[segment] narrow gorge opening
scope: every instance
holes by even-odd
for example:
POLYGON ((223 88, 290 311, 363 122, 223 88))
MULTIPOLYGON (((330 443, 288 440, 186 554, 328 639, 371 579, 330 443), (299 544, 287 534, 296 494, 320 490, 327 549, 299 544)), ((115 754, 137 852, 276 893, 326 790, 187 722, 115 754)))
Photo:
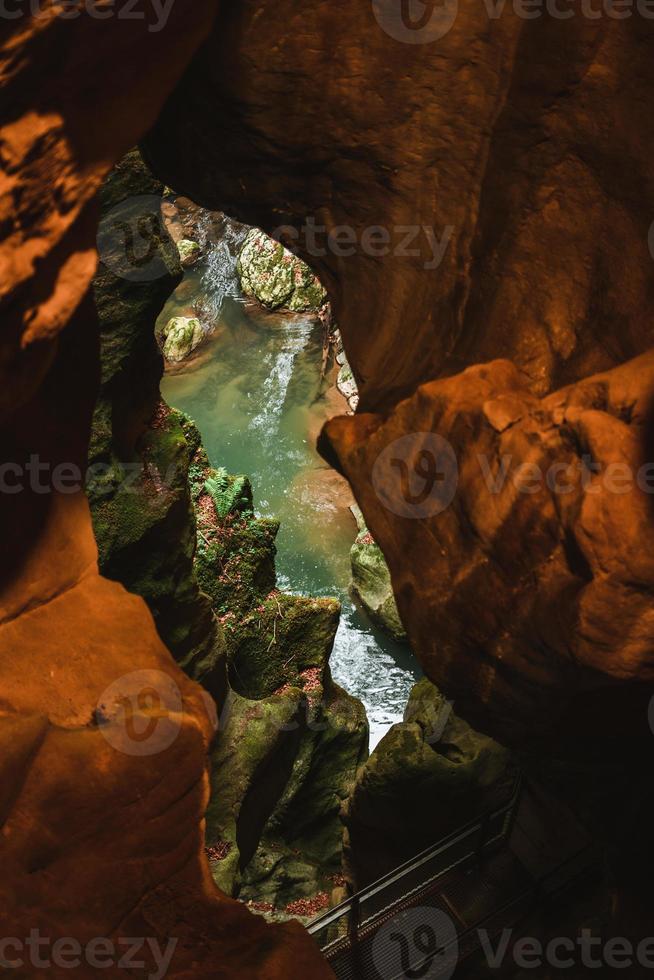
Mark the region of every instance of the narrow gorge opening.
MULTIPOLYGON (((147 601, 162 640, 185 672, 214 697, 220 719, 209 751, 211 781, 204 840, 210 874, 220 890, 274 921, 296 919, 321 931, 321 914, 338 904, 339 931, 355 895, 484 814, 498 810, 502 822, 514 804, 518 765, 512 753, 456 715, 444 694, 421 672, 404 635, 385 559, 354 504, 349 484, 317 455, 317 436, 328 419, 356 419, 357 391, 323 287, 308 267, 274 238, 165 190, 134 150, 110 174, 103 191, 104 218, 99 237, 103 264, 94 286, 101 326, 103 382, 94 417, 91 459, 102 473, 88 488, 102 572, 147 601)), ((466 837, 476 854, 483 822, 466 837)))
MULTIPOLYGON (((88 489, 102 573, 146 600, 161 639, 187 675, 204 686, 218 706, 219 724, 205 746, 210 755, 211 790, 202 833, 210 875, 222 891, 272 921, 299 920, 311 929, 321 949, 344 931, 363 894, 374 894, 380 878, 406 880, 416 861, 446 861, 438 877, 443 894, 459 890, 477 901, 497 870, 505 890, 489 890, 488 909, 524 882, 522 868, 540 860, 531 843, 514 855, 503 850, 514 818, 530 840, 546 837, 547 810, 519 791, 519 756, 468 724, 430 679, 421 676, 408 647, 396 644, 402 630, 384 557, 360 517, 356 524, 349 487, 316 452, 317 433, 329 418, 354 423, 357 393, 322 286, 307 267, 273 238, 167 191, 133 151, 114 169, 103 189, 104 218, 99 237, 102 264, 94 285, 101 330, 102 384, 94 416, 90 457, 97 472, 88 489), (462 869, 449 875, 447 837, 463 842, 462 869), (145 229, 141 259, 132 247, 145 229)), ((580 842, 577 827, 560 818, 552 864, 580 842)))
POLYGON ((213 760, 213 796, 207 818, 207 851, 215 880, 223 890, 270 918, 296 917, 306 921, 344 897, 354 882, 354 868, 344 878, 343 813, 363 763, 393 725, 402 722, 411 691, 423 674, 406 641, 383 555, 366 528, 348 483, 317 454, 317 437, 327 418, 354 411, 358 396, 326 292, 306 265, 268 235, 168 192, 161 205, 166 230, 176 245, 185 274, 156 319, 155 334, 167 367, 160 387, 164 403, 179 415, 190 444, 197 445, 188 474, 198 530, 194 566, 200 588, 209 598, 225 648, 229 686, 213 760))
POLYGON ((411 688, 423 674, 406 643, 396 609, 386 612, 378 594, 357 595, 352 569, 354 540, 372 541, 346 481, 327 465, 315 449, 318 435, 326 419, 353 410, 357 393, 325 292, 302 262, 287 252, 278 259, 265 246, 277 246, 273 239, 220 213, 209 212, 172 193, 163 200, 168 228, 183 257, 184 277, 158 317, 156 329, 167 359, 161 390, 167 404, 191 417, 198 427, 211 465, 234 476, 244 475, 251 481, 257 517, 279 522, 275 558, 278 588, 286 593, 338 599, 342 610, 329 666, 335 681, 364 703, 370 727, 371 751, 391 725, 401 720, 411 688), (248 244, 265 255, 258 272, 251 261, 248 268, 259 296, 245 294, 239 274, 239 255, 248 244), (167 344, 163 334, 176 323, 187 324, 196 318, 201 327, 194 349, 167 344), (308 283, 290 292, 285 269, 300 277, 304 269, 308 283), (377 605, 377 623, 364 606, 377 605))
POLYGON ((368 4, 189 3, 54 2, 10 5, 2 44, 2 343, 3 450, 0 485, 4 564, 0 608, 3 966, 26 978, 131 974, 180 980, 388 980, 437 974, 440 980, 605 975, 651 976, 654 756, 654 446, 652 34, 647 1, 616 5, 450 4, 376 0, 368 4), (344 365, 323 360, 329 325, 320 286, 260 234, 174 197, 165 187, 271 233, 282 224, 330 291, 359 392, 344 365), (395 600, 423 675, 377 626, 398 627, 395 600), (317 431, 321 453, 352 487, 371 533, 353 520, 349 490, 314 452, 317 431), (259 306, 239 293, 234 265, 247 246, 243 270, 259 306), (265 266, 274 250, 280 281, 265 266), (349 594, 352 574, 364 606, 349 594))

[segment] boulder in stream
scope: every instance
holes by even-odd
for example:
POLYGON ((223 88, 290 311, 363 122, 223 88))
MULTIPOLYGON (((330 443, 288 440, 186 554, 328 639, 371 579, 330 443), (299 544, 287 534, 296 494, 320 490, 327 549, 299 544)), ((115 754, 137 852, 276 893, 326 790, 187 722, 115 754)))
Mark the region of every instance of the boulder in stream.
POLYGON ((272 310, 284 309, 293 312, 318 312, 327 301, 327 294, 318 279, 304 262, 295 256, 279 242, 257 229, 253 229, 246 238, 238 258, 237 269, 241 287, 245 295, 254 297, 265 307, 272 310))
POLYGON ((186 269, 194 265, 200 257, 201 251, 200 245, 196 242, 189 239, 183 238, 177 242, 177 246, 182 266, 186 269))
POLYGON ((201 343, 204 337, 204 332, 198 318, 177 316, 170 319, 161 332, 163 354, 167 361, 177 363, 187 358, 201 343))

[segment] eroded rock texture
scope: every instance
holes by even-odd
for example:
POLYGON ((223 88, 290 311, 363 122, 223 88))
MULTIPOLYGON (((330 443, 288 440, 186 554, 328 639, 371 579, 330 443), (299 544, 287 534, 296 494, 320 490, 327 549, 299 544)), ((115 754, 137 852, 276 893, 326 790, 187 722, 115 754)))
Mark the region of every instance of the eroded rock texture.
MULTIPOLYGON (((578 737, 581 751, 599 738, 647 733, 647 706, 654 680, 654 646, 651 496, 639 487, 651 486, 654 467, 643 467, 643 425, 654 389, 654 355, 649 354, 541 399, 530 393, 516 367, 498 360, 422 387, 385 419, 367 414, 332 420, 325 434, 354 486, 375 537, 388 557, 400 612, 429 676, 442 680, 468 717, 510 744, 578 737), (431 441, 433 432, 446 439, 459 469, 445 479, 442 503, 431 516, 406 501, 406 495, 423 490, 426 482, 417 471, 421 450, 438 453, 431 441), (389 445, 407 467, 407 486, 393 460, 382 455, 389 445), (610 732, 601 733, 600 719, 610 709, 610 732), (408 432, 417 434, 409 445, 394 442, 408 432)), ((444 457, 435 457, 445 472, 444 457)))
POLYGON ((649 162, 652 157, 651 21, 633 18, 519 19, 508 4, 491 20, 483 3, 461 4, 451 31, 435 43, 404 43, 387 33, 374 18, 374 4, 317 3, 281 9, 273 0, 248 0, 222 11, 213 34, 169 102, 148 141, 148 150, 162 178, 206 206, 216 207, 270 231, 291 224, 284 237, 313 266, 329 289, 365 410, 388 405, 441 372, 502 355, 514 358, 539 393, 626 359, 649 347, 652 306, 648 229, 654 215, 654 190, 649 162), (329 246, 326 233, 344 225, 351 228, 329 246), (307 219, 327 231, 305 229, 307 219))

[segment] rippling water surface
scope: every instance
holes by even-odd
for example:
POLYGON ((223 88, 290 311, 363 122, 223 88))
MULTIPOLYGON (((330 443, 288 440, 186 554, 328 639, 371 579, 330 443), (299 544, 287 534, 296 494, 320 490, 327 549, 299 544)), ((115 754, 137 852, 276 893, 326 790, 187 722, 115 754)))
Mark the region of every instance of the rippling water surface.
POLYGON ((339 597, 343 611, 331 661, 334 679, 365 704, 371 728, 371 749, 391 725, 401 719, 408 694, 421 672, 410 652, 377 630, 349 596, 350 550, 357 530, 348 506, 352 501, 347 483, 327 467, 314 448, 321 425, 328 418, 345 410, 345 403, 333 389, 325 393, 320 381, 322 327, 314 318, 303 316, 268 316, 245 306, 225 274, 222 260, 214 255, 204 269, 187 274, 182 298, 172 297, 161 317, 187 312, 189 300, 215 312, 217 328, 200 358, 183 371, 167 374, 161 387, 168 403, 192 416, 200 427, 211 464, 251 476, 258 513, 280 519, 277 562, 279 586, 298 593, 339 597))

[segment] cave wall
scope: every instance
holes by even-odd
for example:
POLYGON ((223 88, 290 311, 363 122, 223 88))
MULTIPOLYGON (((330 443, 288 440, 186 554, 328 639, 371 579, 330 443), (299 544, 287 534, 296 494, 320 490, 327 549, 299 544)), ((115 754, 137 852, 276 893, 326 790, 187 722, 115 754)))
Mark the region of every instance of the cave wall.
MULTIPOLYGON (((0 588, 0 766, 3 790, 0 794, 2 933, 26 943, 34 929, 51 942, 68 937, 83 946, 96 936, 119 945, 127 936, 149 937, 165 948, 170 937, 177 939, 169 976, 233 977, 330 976, 313 943, 298 925, 271 928, 214 888, 204 853, 203 818, 208 799, 207 753, 216 728, 212 700, 181 671, 162 642, 144 602, 100 575, 88 503, 83 490, 92 413, 100 382, 98 321, 88 288, 96 268, 97 192, 110 167, 143 135, 213 20, 213 4, 175 3, 163 31, 150 31, 145 20, 121 17, 119 4, 107 20, 45 4, 40 16, 5 20, 0 48, 2 105, 2 312, 0 426, 3 463, 0 520, 4 558, 0 588)), ((77 973, 96 977, 97 968, 85 959, 77 973)), ((71 967, 52 965, 49 976, 68 976, 71 967)), ((36 975, 31 967, 26 946, 25 975, 36 975)))
MULTIPOLYGON (((453 652, 462 646, 456 635, 442 659, 424 636, 426 611, 434 612, 433 568, 443 571, 440 526, 455 537, 465 513, 446 516, 434 535, 426 524, 399 524, 370 493, 371 456, 354 442, 382 430, 403 433, 448 419, 438 390, 416 386, 492 356, 508 355, 517 363, 519 379, 504 365, 490 401, 518 399, 520 420, 504 405, 489 418, 465 375, 450 382, 484 446, 508 429, 542 446, 542 424, 561 430, 554 404, 535 406, 532 399, 600 371, 600 387, 611 389, 609 370, 648 348, 652 298, 648 229, 654 209, 651 171, 651 25, 643 20, 521 21, 509 10, 490 23, 481 4, 464 6, 448 34, 432 44, 403 44, 381 29, 368 5, 314 2, 299 9, 249 0, 223 9, 211 35, 212 6, 177 2, 164 31, 151 32, 143 21, 63 17, 61 10, 7 22, 0 48, 2 76, 3 243, 0 427, 5 459, 84 465, 98 377, 97 322, 87 294, 94 271, 99 186, 111 166, 151 127, 200 41, 209 38, 146 141, 157 175, 201 203, 271 229, 313 218, 329 230, 347 223, 360 243, 367 227, 382 226, 397 242, 411 226, 450 236, 439 266, 425 236, 418 238, 419 254, 377 255, 358 247, 351 257, 299 247, 330 289, 365 412, 384 411, 331 425, 324 450, 348 473, 369 526, 387 554, 407 631, 419 656, 446 693, 464 687, 453 652), (419 548, 407 548, 407 539, 419 531, 419 548)), ((200 855, 207 782, 204 759, 213 730, 207 701, 173 664, 143 604, 98 575, 88 506, 83 493, 43 493, 33 488, 3 495, 0 518, 5 552, 0 605, 3 786, 2 808, 3 908, 13 935, 42 923, 54 934, 180 929, 196 975, 317 976, 327 972, 299 929, 270 930, 215 893, 200 855), (135 667, 167 675, 185 707, 175 745, 146 762, 114 749, 99 729, 116 724, 116 705, 140 692, 122 681, 104 706, 103 691, 135 667)), ((615 691, 622 700, 616 755, 643 748, 643 710, 651 678, 644 610, 651 598, 650 568, 630 556, 638 575, 596 575, 612 603, 623 584, 637 634, 585 652, 573 644, 579 600, 564 606, 561 652, 537 650, 537 668, 522 662, 512 634, 507 649, 464 650, 477 683, 467 686, 466 706, 494 723, 512 685, 524 687, 540 726, 568 676, 602 695, 584 715, 586 735, 605 734, 615 691), (541 670, 542 700, 531 696, 541 670)), ((566 575, 588 581, 589 556, 561 556, 561 532, 580 524, 545 501, 534 521, 546 527, 523 578, 528 609, 549 595, 538 572, 550 546, 566 575)), ((647 539, 646 515, 633 496, 636 525, 616 550, 609 534, 606 552, 622 566, 626 550, 647 539)), ((616 417, 606 396, 598 408, 609 450, 617 423, 631 431, 632 419, 616 417)), ((520 549, 523 538, 501 520, 488 542, 520 549)), ((636 864, 644 833, 625 821, 636 864)), ((489 552, 475 539, 467 557, 487 562, 489 552)), ((636 437, 620 429, 616 450, 624 454, 636 437)), ((509 575, 505 600, 510 611, 516 583, 509 575)), ((470 616, 463 601, 455 616, 470 616)))
POLYGON ((651 24, 647 19, 519 18, 508 4, 491 20, 484 4, 461 4, 451 30, 433 43, 403 43, 376 22, 373 4, 313 3, 301 7, 248 0, 222 10, 214 31, 167 104, 147 142, 147 150, 160 176, 198 201, 273 231, 289 224, 297 230, 289 239, 329 288, 365 411, 388 407, 423 381, 493 357, 511 357, 539 394, 627 359, 649 347, 653 297, 647 235, 654 211, 651 62, 651 24), (327 232, 348 226, 355 238, 343 233, 329 246, 327 232), (313 242, 306 221, 325 228, 313 242), (365 236, 380 227, 390 244, 365 236), (434 262, 440 243, 447 244, 439 264, 434 262))

